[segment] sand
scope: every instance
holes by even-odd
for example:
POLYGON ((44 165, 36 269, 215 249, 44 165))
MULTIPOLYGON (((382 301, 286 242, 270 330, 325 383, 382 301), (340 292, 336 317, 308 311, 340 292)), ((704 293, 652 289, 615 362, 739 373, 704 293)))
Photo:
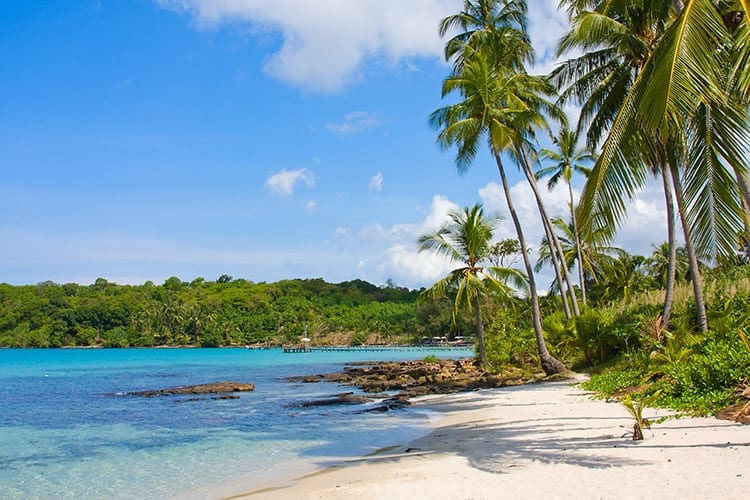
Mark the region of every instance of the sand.
MULTIPOLYGON (((297 479, 285 486, 268 488, 241 496, 250 499, 431 499, 566 498, 732 499, 750 498, 750 426, 708 418, 669 418, 644 431, 645 439, 637 443, 623 436, 632 429, 633 420, 619 403, 599 400, 568 382, 550 382, 538 384, 424 398, 418 404, 445 412, 445 417, 430 435, 387 452, 343 463, 297 479)), ((671 411, 648 409, 644 415, 653 420, 674 415, 671 411)))

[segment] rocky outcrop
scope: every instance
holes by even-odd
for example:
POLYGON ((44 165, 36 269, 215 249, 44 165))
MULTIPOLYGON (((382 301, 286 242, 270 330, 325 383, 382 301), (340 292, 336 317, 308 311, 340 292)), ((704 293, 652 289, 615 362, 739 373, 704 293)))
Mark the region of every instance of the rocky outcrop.
POLYGON ((321 399, 308 401, 292 405, 296 407, 310 407, 321 406, 344 405, 361 404, 371 402, 374 400, 369 397, 361 395, 356 395, 352 392, 347 392, 326 397, 321 399))
POLYGON ((360 363, 347 365, 342 372, 287 378, 289 382, 311 383, 324 381, 357 387, 367 393, 377 393, 389 391, 400 391, 399 397, 405 399, 412 396, 439 393, 448 393, 520 384, 524 382, 523 377, 491 374, 477 367, 473 360, 440 360, 436 362, 414 361, 396 362, 360 363))
MULTIPOLYGON (((215 382, 213 383, 201 384, 154 390, 138 391, 126 393, 126 395, 133 396, 150 397, 163 396, 194 395, 228 394, 238 392, 242 392, 253 391, 255 387, 253 383, 227 382, 215 382)), ((224 396, 216 399, 234 399, 230 396, 224 396)))

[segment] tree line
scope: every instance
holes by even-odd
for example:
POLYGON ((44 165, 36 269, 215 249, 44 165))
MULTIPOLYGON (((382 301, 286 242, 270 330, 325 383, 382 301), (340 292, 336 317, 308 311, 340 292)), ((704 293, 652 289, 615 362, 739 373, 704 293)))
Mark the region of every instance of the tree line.
MULTIPOLYGON (((378 342, 407 341, 426 332, 416 326, 415 302, 418 291, 392 286, 379 287, 360 280, 331 284, 321 279, 287 280, 274 283, 256 283, 223 275, 214 282, 199 278, 187 283, 173 276, 159 286, 149 282, 139 286, 115 284, 101 278, 91 285, 45 283, 21 286, 0 284, 0 347, 42 347, 87 346, 119 347, 175 345, 214 346, 231 346, 261 343, 281 343, 298 342, 304 335, 320 341, 332 333, 343 332, 346 339, 359 332, 378 342)), ((447 320, 430 322, 435 331, 445 331, 447 320)))

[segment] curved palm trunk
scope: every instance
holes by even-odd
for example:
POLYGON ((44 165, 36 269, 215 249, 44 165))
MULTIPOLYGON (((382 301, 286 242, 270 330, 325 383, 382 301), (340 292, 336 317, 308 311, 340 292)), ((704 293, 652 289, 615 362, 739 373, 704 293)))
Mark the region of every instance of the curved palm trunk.
MULTIPOLYGON (((550 248, 555 248, 552 254, 553 262, 556 257, 562 270, 562 274, 569 292, 574 316, 580 316, 580 311, 578 305, 576 296, 569 270, 563 256, 560 243, 551 225, 550 220, 540 193, 537 186, 536 181, 530 168, 528 162, 525 152, 521 149, 519 152, 523 161, 523 169, 524 173, 535 197, 542 220, 550 242, 550 248)), ((563 292, 562 280, 560 283, 561 295, 563 292)))
POLYGON ((570 305, 568 298, 568 293, 564 284, 562 274, 560 268, 560 256, 558 255, 556 246, 553 244, 552 233, 553 230, 547 220, 543 218, 542 220, 544 229, 550 249, 550 258, 555 274, 557 283, 559 287, 564 311, 567 319, 571 319, 572 317, 570 305))
POLYGON ((568 181, 569 201, 570 205, 572 226, 576 250, 579 279, 579 284, 582 296, 582 302, 585 307, 587 304, 587 297, 585 283, 580 236, 578 232, 578 228, 577 219, 575 213, 573 192, 571 183, 568 181))
POLYGON ((685 243, 688 256, 688 260, 694 292, 697 320, 700 332, 705 334, 708 330, 707 317, 705 304, 703 296, 702 283, 697 257, 688 225, 684 203, 684 199, 682 189, 677 170, 674 166, 671 169, 671 176, 674 188, 678 211, 682 225, 685 239, 685 243))
POLYGON ((742 197, 742 203, 745 220, 745 238, 743 252, 746 256, 750 253, 750 178, 748 178, 748 174, 736 174, 738 184, 742 197))
POLYGON ((474 298, 474 302, 476 321, 477 344, 479 352, 479 360, 481 368, 486 368, 488 364, 484 336, 484 326, 481 313, 479 296, 474 298))
POLYGON ((534 275, 527 247, 520 222, 513 203, 507 178, 505 174, 501 159, 498 153, 493 152, 502 182, 507 205, 516 230, 529 283, 529 291, 531 302, 532 321, 542 368, 547 375, 563 372, 565 368, 561 362, 551 355, 547 348, 543 335, 541 320, 541 315, 536 285, 534 279, 534 275))
POLYGON ((675 212, 674 201, 672 191, 673 191, 669 169, 665 162, 661 166, 661 175, 663 182, 667 215, 668 245, 669 253, 668 258, 667 279, 665 285, 665 296, 662 315, 662 323, 664 328, 668 328, 670 319, 673 302, 676 277, 676 270, 677 250, 675 226, 675 212))

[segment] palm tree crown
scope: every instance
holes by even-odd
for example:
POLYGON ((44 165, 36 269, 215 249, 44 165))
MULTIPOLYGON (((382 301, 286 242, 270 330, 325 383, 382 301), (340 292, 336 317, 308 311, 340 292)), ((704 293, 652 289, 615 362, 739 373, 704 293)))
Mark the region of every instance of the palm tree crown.
POLYGON ((480 308, 480 298, 490 293, 505 297, 513 295, 513 289, 506 282, 522 287, 526 284, 523 276, 518 270, 487 265, 492 254, 492 247, 491 243, 494 229, 500 219, 496 217, 486 217, 480 203, 472 207, 449 212, 449 221, 437 231, 421 236, 418 241, 419 251, 431 251, 448 258, 451 262, 462 264, 421 293, 421 298, 441 297, 451 293, 455 293, 454 308, 454 321, 461 309, 475 313, 480 364, 487 365, 487 360, 483 332, 483 323, 480 308))

